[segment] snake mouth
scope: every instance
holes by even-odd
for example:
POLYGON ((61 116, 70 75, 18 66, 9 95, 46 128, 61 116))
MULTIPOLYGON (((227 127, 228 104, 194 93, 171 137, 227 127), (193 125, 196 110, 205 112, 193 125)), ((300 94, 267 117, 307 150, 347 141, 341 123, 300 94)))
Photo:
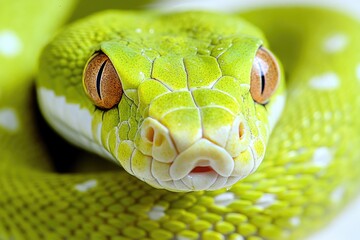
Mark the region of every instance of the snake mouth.
POLYGON ((181 191, 215 190, 226 186, 227 179, 232 177, 232 173, 234 169, 234 160, 227 151, 206 139, 201 139, 187 149, 176 156, 173 162, 164 162, 158 161, 154 157, 151 166, 151 175, 158 184, 154 184, 170 190, 181 191))
POLYGON ((198 166, 192 169, 190 173, 209 173, 214 171, 212 167, 210 166, 198 166))
MULTIPOLYGON (((213 155, 204 156, 197 158, 180 158, 181 162, 177 157, 174 162, 166 163, 161 162, 153 158, 151 165, 151 175, 152 179, 143 179, 151 185, 158 188, 163 188, 171 191, 180 192, 184 192, 208 190, 216 190, 230 187, 256 169, 255 162, 250 162, 254 164, 244 164, 244 159, 240 156, 236 158, 226 158, 217 158, 212 158, 213 155), (230 169, 226 169, 232 164, 234 165, 230 169)), ((207 151, 211 150, 207 144, 207 151)))
POLYGON ((190 167, 189 171, 190 170, 188 174, 194 174, 201 173, 206 174, 204 173, 209 173, 213 172, 218 173, 211 165, 211 160, 205 159, 199 159, 194 165, 192 169, 190 167))
MULTIPOLYGON (((175 179, 171 177, 164 181, 158 181, 159 184, 168 189, 175 189, 178 191, 192 191, 209 190, 213 190, 221 188, 227 185, 231 176, 225 176, 219 173, 213 165, 210 160, 204 159, 200 159, 194 164, 185 163, 188 167, 187 171, 184 172, 181 178, 175 179)), ((172 166, 170 163, 170 170, 172 166)))
POLYGON ((182 191, 186 192, 190 191, 211 190, 215 190, 224 187, 228 186, 234 183, 232 175, 226 176, 219 173, 214 165, 211 161, 203 158, 195 162, 197 163, 190 164, 189 161, 183 164, 188 168, 182 174, 179 178, 173 178, 170 173, 172 167, 174 167, 174 162, 170 163, 162 163, 154 159, 153 158, 151 171, 154 181, 148 182, 154 186, 174 191, 182 191))
POLYGON ((225 187, 229 187, 238 181, 240 177, 233 176, 227 177, 222 176, 218 174, 214 171, 208 172, 200 172, 190 173, 182 178, 178 180, 165 180, 167 181, 156 180, 148 181, 148 183, 155 187, 162 188, 172 191, 181 192, 185 192, 207 190, 217 190, 225 187))
POLYGON ((176 192, 184 192, 210 190, 217 190, 223 188, 228 188, 251 173, 257 168, 255 159, 260 157, 253 155, 253 152, 250 146, 243 154, 233 158, 226 154, 222 154, 221 150, 214 151, 214 145, 205 144, 206 148, 201 157, 197 157, 190 153, 190 159, 184 154, 175 158, 175 161, 167 163, 161 162, 152 157, 151 164, 151 179, 143 179, 148 183, 154 187, 161 188, 176 192), (214 157, 217 153, 218 157, 214 157), (206 154, 210 152, 211 154, 206 154))

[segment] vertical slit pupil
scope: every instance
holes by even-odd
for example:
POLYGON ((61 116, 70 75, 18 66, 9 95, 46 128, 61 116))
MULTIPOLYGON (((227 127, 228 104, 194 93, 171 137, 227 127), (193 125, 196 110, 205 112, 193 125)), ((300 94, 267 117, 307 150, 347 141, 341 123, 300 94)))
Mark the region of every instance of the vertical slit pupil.
POLYGON ((106 60, 101 66, 98 73, 97 77, 96 86, 98 95, 100 99, 102 99, 101 94, 101 81, 103 72, 106 64, 108 60, 106 60))
POLYGON ((265 74, 264 76, 263 72, 261 72, 261 94, 263 94, 265 89, 265 74))
POLYGON ((261 64, 262 63, 258 62, 258 66, 260 71, 261 83, 261 96, 264 92, 265 88, 265 75, 263 70, 261 66, 261 64))

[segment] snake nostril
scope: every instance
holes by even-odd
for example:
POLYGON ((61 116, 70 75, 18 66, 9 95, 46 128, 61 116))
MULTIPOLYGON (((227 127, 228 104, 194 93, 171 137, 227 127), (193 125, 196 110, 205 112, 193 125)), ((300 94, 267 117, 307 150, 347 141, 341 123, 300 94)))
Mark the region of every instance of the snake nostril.
POLYGON ((161 134, 156 134, 155 141, 154 140, 154 145, 157 147, 161 146, 163 142, 165 139, 163 135, 161 134))
POLYGON ((243 122, 240 122, 239 127, 239 138, 241 141, 244 137, 245 133, 245 127, 243 122))
POLYGON ((137 146, 140 151, 145 155, 154 159, 162 163, 169 163, 173 161, 178 154, 170 135, 170 131, 162 124, 157 120, 149 117, 145 118, 140 128, 141 128, 140 135, 140 139, 136 141, 137 146))
POLYGON ((150 128, 147 128, 145 133, 145 137, 148 141, 152 143, 154 140, 155 131, 154 130, 152 127, 148 127, 150 128))

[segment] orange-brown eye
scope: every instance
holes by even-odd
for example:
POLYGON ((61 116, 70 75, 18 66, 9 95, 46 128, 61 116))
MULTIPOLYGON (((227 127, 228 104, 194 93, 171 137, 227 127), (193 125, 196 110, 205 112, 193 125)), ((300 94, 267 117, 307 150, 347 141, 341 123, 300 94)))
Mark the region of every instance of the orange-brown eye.
POLYGON ((262 104, 266 104, 271 96, 275 91, 278 85, 280 77, 279 71, 279 67, 276 60, 272 54, 267 50, 261 46, 257 52, 256 56, 254 60, 251 73, 251 77, 250 92, 253 98, 257 103, 262 104))
POLYGON ((96 53, 88 63, 84 71, 83 84, 85 91, 88 96, 97 107, 104 109, 109 109, 113 107, 120 102, 123 91, 119 76, 116 71, 113 65, 108 56, 103 53, 96 53))

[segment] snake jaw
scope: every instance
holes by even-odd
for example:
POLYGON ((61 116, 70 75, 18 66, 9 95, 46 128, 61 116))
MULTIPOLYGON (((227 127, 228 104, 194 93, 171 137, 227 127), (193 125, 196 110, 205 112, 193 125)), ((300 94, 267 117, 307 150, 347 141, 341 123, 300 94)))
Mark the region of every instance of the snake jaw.
MULTIPOLYGON (((149 146, 146 153, 143 154, 152 157, 150 171, 152 178, 144 180, 154 187, 163 188, 172 191, 184 192, 206 190, 216 190, 222 188, 230 187, 238 181, 246 177, 255 171, 263 160, 267 142, 270 131, 268 123, 264 123, 255 117, 244 116, 241 112, 233 115, 228 115, 227 122, 222 124, 223 128, 211 127, 211 121, 203 114, 200 119, 200 124, 204 128, 204 123, 208 124, 200 137, 193 137, 187 138, 189 130, 182 128, 178 131, 173 132, 171 127, 179 123, 175 120, 170 124, 166 124, 154 117, 148 117, 143 122, 141 133, 142 143, 148 142, 149 146)), ((228 114, 227 112, 222 111, 220 107, 214 106, 210 109, 218 116, 222 115, 219 113, 228 114)), ((179 113, 175 110, 164 116, 179 113)), ((187 108, 181 113, 186 113, 187 108)))
POLYGON ((152 179, 145 178, 141 178, 146 182, 155 187, 162 188, 173 191, 186 191, 214 190, 226 187, 230 187, 239 180, 251 174, 258 166, 262 159, 262 154, 257 154, 258 149, 261 144, 254 138, 244 117, 240 113, 234 119, 227 132, 220 132, 227 135, 226 141, 221 145, 212 141, 204 136, 197 140, 191 143, 186 143, 190 147, 179 151, 176 143, 171 136, 171 130, 166 127, 159 121, 151 117, 145 118, 139 131, 142 145, 143 147, 145 142, 150 147, 138 149, 146 156, 151 158, 147 175, 152 179))

